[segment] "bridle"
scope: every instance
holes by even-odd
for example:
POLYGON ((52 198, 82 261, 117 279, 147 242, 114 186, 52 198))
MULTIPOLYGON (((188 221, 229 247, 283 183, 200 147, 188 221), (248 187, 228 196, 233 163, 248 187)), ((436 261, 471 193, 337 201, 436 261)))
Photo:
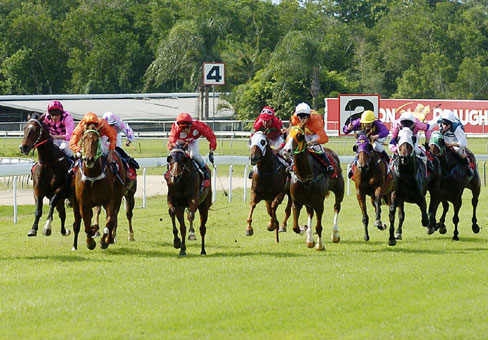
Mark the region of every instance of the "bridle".
POLYGON ((39 120, 32 118, 27 123, 34 122, 38 124, 40 128, 38 136, 36 140, 34 141, 32 149, 36 149, 39 146, 47 142, 47 139, 41 141, 41 139, 43 135, 43 125, 39 120))

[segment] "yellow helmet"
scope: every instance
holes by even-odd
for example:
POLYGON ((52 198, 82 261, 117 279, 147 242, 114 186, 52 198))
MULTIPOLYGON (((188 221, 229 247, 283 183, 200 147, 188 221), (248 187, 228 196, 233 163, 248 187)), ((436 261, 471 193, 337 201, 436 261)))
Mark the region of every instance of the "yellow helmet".
POLYGON ((361 116, 360 123, 370 123, 374 122, 376 118, 374 112, 370 110, 367 110, 363 112, 361 116))

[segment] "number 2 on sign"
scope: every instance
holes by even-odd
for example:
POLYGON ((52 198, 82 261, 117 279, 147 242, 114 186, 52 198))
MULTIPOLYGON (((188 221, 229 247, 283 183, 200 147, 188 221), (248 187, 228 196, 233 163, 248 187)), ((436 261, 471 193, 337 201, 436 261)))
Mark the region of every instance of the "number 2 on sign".
POLYGON ((221 81, 222 77, 220 74, 220 67, 218 66, 213 66, 209 71, 206 76, 206 79, 211 80, 213 80, 218 83, 221 81))

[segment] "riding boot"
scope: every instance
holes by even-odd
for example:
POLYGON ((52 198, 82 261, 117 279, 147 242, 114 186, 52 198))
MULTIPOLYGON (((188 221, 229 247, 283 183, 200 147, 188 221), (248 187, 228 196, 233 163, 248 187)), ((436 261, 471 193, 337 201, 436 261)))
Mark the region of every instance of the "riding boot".
POLYGON ((139 169, 139 167, 140 167, 138 163, 134 158, 130 157, 128 160, 129 165, 130 165, 135 169, 139 169))
POLYGON ((335 171, 328 158, 325 152, 323 152, 318 154, 322 160, 323 160, 326 165, 326 171, 324 171, 328 174, 333 174, 335 171))
POLYGON ((205 166, 204 166, 200 168, 202 169, 200 170, 202 170, 204 179, 210 179, 211 177, 210 169, 205 166))
POLYGON ((248 177, 250 179, 252 179, 253 174, 253 170, 250 170, 248 177))
POLYGON ((390 161, 390 158, 386 151, 384 150, 380 153, 380 157, 384 160, 385 160, 388 165, 390 161))

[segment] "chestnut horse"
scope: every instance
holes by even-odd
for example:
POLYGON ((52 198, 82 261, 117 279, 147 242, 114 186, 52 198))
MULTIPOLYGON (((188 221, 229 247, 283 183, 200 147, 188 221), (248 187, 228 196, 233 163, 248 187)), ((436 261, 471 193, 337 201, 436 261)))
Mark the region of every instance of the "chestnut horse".
POLYGON ((287 221, 290 215, 292 202, 289 191, 289 177, 286 171, 286 165, 282 163, 274 153, 268 142, 265 134, 261 131, 257 131, 250 139, 250 156, 251 164, 257 166, 257 171, 253 171, 251 191, 251 199, 249 215, 247 221, 246 236, 253 236, 252 219, 253 212, 257 204, 262 200, 265 200, 267 211, 271 219, 267 226, 268 231, 276 231, 276 242, 279 242, 278 231, 286 232, 287 221), (288 195, 288 201, 285 210, 285 216, 281 228, 279 228, 279 222, 276 216, 276 211, 278 207, 283 201, 285 194, 288 195))
POLYGON ((65 223, 66 215, 64 203, 65 199, 70 197, 70 190, 68 180, 68 175, 69 163, 65 156, 53 142, 52 138, 49 133, 48 127, 42 122, 44 117, 35 112, 25 126, 23 139, 20 145, 20 151, 26 155, 32 150, 38 149, 38 161, 32 170, 33 190, 36 209, 35 212, 35 220, 31 230, 29 231, 28 236, 36 236, 37 234, 39 220, 42 214, 43 200, 44 197, 49 198, 49 211, 46 223, 43 230, 43 235, 47 236, 51 235, 51 224, 53 220, 53 213, 55 206, 58 212, 61 222, 61 233, 64 237, 70 235, 70 230, 65 228, 65 223))
MULTIPOLYGON (((368 138, 361 134, 357 139, 353 149, 356 153, 356 163, 354 167, 354 174, 353 179, 355 183, 357 198, 363 216, 362 220, 364 227, 364 240, 369 241, 368 225, 369 219, 367 213, 366 200, 366 196, 370 196, 372 205, 374 206, 376 214, 376 219, 374 225, 380 230, 385 230, 387 226, 381 221, 381 204, 383 200, 389 207, 391 204, 391 195, 394 185, 392 176, 388 174, 388 165, 379 155, 374 149, 368 138)), ((391 223, 390 230, 389 245, 393 246, 397 243, 394 234, 394 229, 391 223)))
POLYGON ((82 218, 83 220, 87 237, 86 241, 88 249, 93 250, 96 246, 95 240, 93 239, 94 231, 91 227, 91 223, 93 215, 92 207, 103 206, 106 211, 106 223, 100 243, 102 249, 108 248, 109 244, 114 243, 114 238, 117 225, 117 217, 121 202, 125 183, 123 181, 126 177, 126 172, 121 160, 113 151, 109 151, 107 158, 102 155, 100 135, 95 124, 88 124, 81 139, 82 153, 82 157, 74 178, 72 186, 74 190, 76 202, 73 206, 74 216, 75 220, 74 225, 74 239, 73 250, 77 250, 77 241, 82 218), (115 163, 119 173, 114 173, 112 168, 115 163))
POLYGON ((165 177, 168 187, 168 192, 167 199, 169 210, 169 214, 171 218, 174 238, 173 242, 174 248, 180 249, 179 256, 186 256, 186 228, 184 214, 185 208, 189 208, 187 216, 190 226, 190 230, 193 230, 193 223, 197 208, 200 215, 201 255, 206 255, 205 246, 206 222, 207 222, 209 209, 212 203, 212 198, 210 180, 205 188, 201 192, 201 176, 186 150, 186 144, 177 143, 167 156, 168 171, 165 177), (178 235, 175 218, 178 219, 180 226, 181 240, 178 235))
POLYGON ((395 234, 396 239, 402 239, 402 227, 405 217, 404 202, 413 203, 417 204, 421 211, 421 222, 423 226, 428 228, 427 234, 431 234, 435 232, 436 222, 435 218, 437 209, 440 202, 440 185, 441 177, 439 160, 435 157, 428 162, 432 162, 432 171, 428 172, 422 160, 415 155, 413 136, 413 132, 408 128, 403 128, 399 133, 398 154, 395 154, 392 160, 392 171, 395 181, 394 191, 392 195, 392 204, 390 207, 390 224, 394 224, 394 216, 396 208, 399 207, 399 224, 395 234), (428 190, 430 194, 430 202, 427 216, 427 206, 425 196, 428 190))
POLYGON ((289 158, 293 157, 295 170, 291 178, 290 191, 293 202, 293 230, 297 233, 301 233, 298 223, 301 207, 305 205, 308 213, 307 234, 307 245, 310 249, 315 245, 312 234, 311 225, 313 214, 316 213, 317 217, 317 223, 315 229, 318 236, 316 247, 317 250, 325 250, 321 237, 322 231, 322 218, 324 207, 324 201, 330 190, 335 193, 335 197, 334 212, 335 212, 332 238, 333 242, 339 242, 338 217, 344 195, 344 181, 338 156, 331 149, 324 149, 336 171, 332 176, 325 173, 324 167, 317 158, 312 155, 312 151, 308 150, 303 127, 293 125, 287 137, 284 152, 285 157, 289 158))
MULTIPOLYGON (((458 214, 462 204, 462 197, 464 189, 467 188, 472 191, 472 206, 473 210, 472 217, 472 232, 477 233, 481 230, 477 222, 476 212, 481 188, 481 181, 477 167, 474 170, 474 174, 472 178, 468 177, 463 167, 462 161, 459 156, 450 149, 445 147, 443 137, 441 133, 437 131, 432 134, 430 141, 430 151, 439 158, 442 170, 441 193, 443 212, 439 222, 437 226, 440 233, 445 234, 447 231, 445 224, 445 219, 449 206, 448 202, 452 202, 454 209, 454 215, 452 220, 455 227, 453 235, 453 240, 459 240, 458 233, 458 228, 459 218, 458 214)), ((472 161, 476 164, 476 159, 474 155, 470 150, 466 149, 466 151, 472 161)))

